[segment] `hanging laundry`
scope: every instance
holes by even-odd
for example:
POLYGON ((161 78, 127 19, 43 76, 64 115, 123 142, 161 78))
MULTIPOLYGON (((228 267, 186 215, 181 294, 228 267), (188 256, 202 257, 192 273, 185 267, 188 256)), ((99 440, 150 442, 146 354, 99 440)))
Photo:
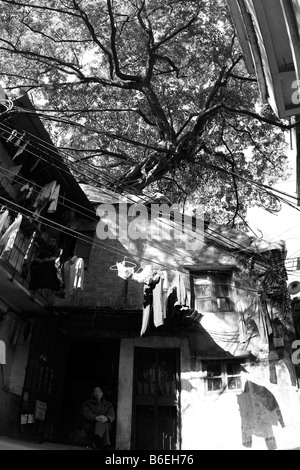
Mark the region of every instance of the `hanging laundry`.
POLYGON ((48 243, 40 239, 39 241, 40 249, 37 255, 31 263, 30 268, 30 277, 29 290, 35 290, 43 288, 47 288, 51 290, 57 291, 61 289, 62 287, 58 274, 57 269, 55 264, 59 251, 57 247, 55 239, 51 239, 48 243))
POLYGON ((53 213, 56 211, 58 202, 59 195, 60 189, 60 184, 56 184, 56 185, 51 194, 50 201, 51 201, 49 206, 47 210, 48 213, 53 213))
POLYGON ((145 284, 143 288, 144 292, 143 309, 142 324, 140 334, 141 337, 145 333, 149 325, 150 316, 153 298, 153 289, 152 287, 145 284))
POLYGON ((116 263, 118 274, 118 276, 125 280, 132 276, 134 272, 134 267, 125 266, 125 263, 123 262, 118 263, 118 262, 116 263))
POLYGON ((28 183, 27 183, 20 188, 20 190, 18 198, 18 204, 21 205, 26 208, 32 208, 33 204, 34 187, 28 183))
POLYGON ((43 209, 50 203, 48 211, 55 212, 57 205, 60 187, 60 185, 55 181, 50 182, 43 186, 36 199, 33 204, 33 207, 36 208, 35 214, 39 216, 43 209))
POLYGON ((29 267, 33 254, 33 253, 35 246, 35 240, 38 232, 34 231, 29 241, 23 260, 22 271, 22 276, 25 278, 27 278, 29 273, 29 267))
POLYGON ((238 315, 239 338, 239 343, 245 343, 247 339, 247 330, 245 320, 246 305, 242 297, 238 296, 236 303, 236 307, 238 315))
POLYGON ((143 312, 142 325, 140 335, 141 336, 145 333, 149 325, 151 316, 152 316, 154 326, 157 327, 162 326, 166 317, 166 306, 164 303, 164 278, 156 275, 152 281, 148 283, 144 283, 144 293, 143 312))
POLYGON ((22 143, 24 138, 26 134, 25 132, 16 140, 15 145, 18 146, 22 143))
POLYGON ((72 294, 75 289, 83 290, 84 280, 84 262, 83 258, 79 258, 75 254, 71 259, 65 262, 63 266, 63 278, 65 289, 65 295, 72 294))
POLYGON ((133 273, 132 278, 134 280, 140 283, 149 284, 150 284, 154 281, 158 280, 160 276, 159 277, 158 270, 152 265, 148 265, 144 267, 143 267, 141 272, 136 271, 138 272, 133 273))
POLYGON ((156 286, 160 279, 157 279, 149 284, 145 283, 143 287, 144 294, 143 307, 142 328, 141 326, 140 336, 142 336, 146 331, 149 326, 151 313, 152 315, 153 313, 153 292, 156 286))
POLYGON ((18 133, 17 132, 14 128, 14 131, 13 129, 9 136, 6 140, 6 142, 12 141, 16 138, 17 138, 18 133))
POLYGON ((261 338, 264 343, 269 343, 269 336, 272 332, 272 328, 271 323, 269 317, 263 308, 260 296, 259 294, 254 294, 252 298, 252 307, 251 305, 252 311, 251 316, 255 323, 257 327, 261 338))
POLYGON ((22 219, 23 218, 21 214, 18 214, 18 215, 13 222, 7 229, 1 237, 0 240, 0 251, 2 250, 0 257, 6 260, 9 255, 10 251, 13 247, 18 233, 21 225, 22 219))
POLYGON ((10 224, 10 219, 9 212, 7 209, 0 213, 0 236, 6 231, 10 224))
POLYGON ((190 307, 190 302, 188 296, 188 292, 185 285, 184 277, 177 271, 175 271, 175 276, 168 290, 167 294, 169 298, 169 296, 173 290, 176 290, 177 295, 177 299, 174 304, 175 306, 177 305, 190 307))
MULTIPOLYGON (((19 147, 16 152, 12 158, 12 160, 13 160, 24 151, 27 146, 29 142, 30 141, 27 141, 20 146, 19 147)), ((18 145, 17 143, 16 145, 18 145)))
POLYGON ((161 273, 161 277, 163 281, 162 286, 162 296, 163 314, 163 318, 166 319, 167 309, 167 293, 169 289, 170 285, 170 283, 167 270, 163 270, 161 273))
POLYGON ((165 315, 166 311, 166 307, 164 303, 164 296, 163 298, 164 290, 163 288, 164 284, 164 278, 160 277, 159 281, 158 281, 153 290, 153 320, 155 327, 156 327, 160 326, 164 324, 165 315))
POLYGON ((4 341, 0 340, 0 364, 6 364, 6 346, 4 341))

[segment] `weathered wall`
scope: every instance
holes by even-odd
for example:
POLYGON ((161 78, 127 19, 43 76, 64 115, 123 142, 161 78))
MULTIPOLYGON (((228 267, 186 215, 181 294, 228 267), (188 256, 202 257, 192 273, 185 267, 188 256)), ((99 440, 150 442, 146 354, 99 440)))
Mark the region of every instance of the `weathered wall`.
POLYGON ((135 346, 150 348, 180 348, 181 390, 181 450, 230 450, 255 449, 259 450, 276 449, 291 449, 300 445, 300 406, 299 393, 297 387, 292 386, 291 372, 287 358, 275 362, 275 367, 278 380, 278 384, 270 383, 270 363, 269 359, 256 365, 251 359, 244 362, 245 371, 242 375, 244 387, 242 391, 226 391, 222 393, 205 394, 205 375, 202 370, 202 361, 199 357, 195 359, 190 348, 188 338, 165 338, 157 336, 149 338, 125 339, 121 340, 119 375, 117 425, 117 437, 116 448, 120 450, 129 450, 131 445, 132 410, 133 382, 133 362, 135 346))

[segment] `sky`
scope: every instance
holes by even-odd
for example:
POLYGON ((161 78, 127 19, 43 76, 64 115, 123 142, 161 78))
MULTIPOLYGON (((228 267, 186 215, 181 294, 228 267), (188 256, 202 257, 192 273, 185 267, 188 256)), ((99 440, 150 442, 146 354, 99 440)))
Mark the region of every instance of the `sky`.
MULTIPOLYGON (((287 261, 286 266, 288 270, 288 282, 295 280, 300 280, 300 271, 296 272, 294 271, 290 272, 291 262, 292 258, 300 257, 300 206, 298 206, 298 210, 283 203, 281 211, 277 214, 271 214, 267 211, 261 208, 253 207, 248 210, 247 222, 256 234, 266 240, 273 241, 284 240, 287 248, 287 261)), ((296 157, 295 144, 293 141, 292 148, 288 145, 288 153, 290 164, 291 174, 286 181, 280 181, 273 187, 292 196, 296 197, 296 157)), ((294 204, 296 199, 291 198, 285 198, 294 204)))

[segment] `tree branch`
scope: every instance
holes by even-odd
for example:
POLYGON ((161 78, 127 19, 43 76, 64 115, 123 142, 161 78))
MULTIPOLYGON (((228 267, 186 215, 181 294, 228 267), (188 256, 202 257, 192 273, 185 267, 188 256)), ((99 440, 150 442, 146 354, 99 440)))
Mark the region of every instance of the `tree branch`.
POLYGON ((257 83, 257 79, 256 78, 246 77, 241 76, 236 74, 230 73, 230 77, 244 81, 254 82, 257 83))
POLYGON ((183 25, 172 33, 170 35, 166 36, 156 43, 153 47, 153 51, 157 50, 161 45, 168 41, 172 39, 190 26, 195 22, 198 17, 198 16, 200 9, 200 5, 197 9, 196 13, 187 23, 183 25))
POLYGON ((114 62, 115 70, 117 77, 123 80, 129 81, 140 82, 142 81, 142 77, 138 75, 124 74, 126 73, 121 72, 120 67, 118 56, 116 48, 116 30, 112 8, 111 1, 107 0, 108 13, 109 13, 111 29, 111 47, 113 60, 114 62))
POLYGON ((26 6, 32 8, 44 10, 52 11, 65 14, 76 17, 80 16, 75 13, 70 11, 52 7, 44 6, 39 5, 30 3, 20 2, 13 0, 0 0, 2 3, 6 3, 6 4, 19 6, 23 7, 26 6))
POLYGON ((82 73, 78 68, 74 66, 74 64, 70 62, 66 62, 60 59, 42 54, 33 52, 31 51, 27 51, 19 49, 10 42, 0 37, 0 42, 7 44, 11 48, 5 47, 0 47, 1 50, 4 50, 12 54, 19 54, 45 64, 54 63, 59 65, 65 73, 71 74, 75 74, 79 79, 85 79, 85 77, 82 73), (72 70, 72 72, 69 72, 63 68, 65 67, 72 70))
POLYGON ((73 1, 74 7, 79 13, 80 18, 83 20, 89 31, 93 40, 98 47, 104 52, 107 57, 109 62, 110 76, 111 80, 113 80, 113 60, 111 52, 106 48, 98 38, 96 34, 95 30, 92 24, 91 24, 87 15, 80 7, 78 3, 74 0, 73 1))

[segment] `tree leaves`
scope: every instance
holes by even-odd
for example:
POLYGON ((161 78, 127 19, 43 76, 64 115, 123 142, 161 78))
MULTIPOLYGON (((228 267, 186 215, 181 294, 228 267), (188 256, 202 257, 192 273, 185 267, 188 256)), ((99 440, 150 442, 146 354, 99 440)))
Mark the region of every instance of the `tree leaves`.
POLYGON ((257 85, 246 73, 225 2, 220 0, 202 1, 186 0, 148 1, 144 0, 82 1, 75 0, 27 1, 0 0, 1 12, 0 50, 5 60, 0 76, 11 98, 27 92, 38 109, 41 117, 57 144, 65 154, 78 162, 75 174, 81 181, 114 187, 125 193, 163 192, 175 202, 204 204, 207 214, 218 222, 226 222, 236 225, 242 221, 248 206, 255 202, 277 211, 278 200, 252 181, 271 185, 285 174, 287 159, 285 155, 284 123, 278 121, 268 106, 261 106, 257 85), (255 112, 259 103, 262 113, 255 112))

